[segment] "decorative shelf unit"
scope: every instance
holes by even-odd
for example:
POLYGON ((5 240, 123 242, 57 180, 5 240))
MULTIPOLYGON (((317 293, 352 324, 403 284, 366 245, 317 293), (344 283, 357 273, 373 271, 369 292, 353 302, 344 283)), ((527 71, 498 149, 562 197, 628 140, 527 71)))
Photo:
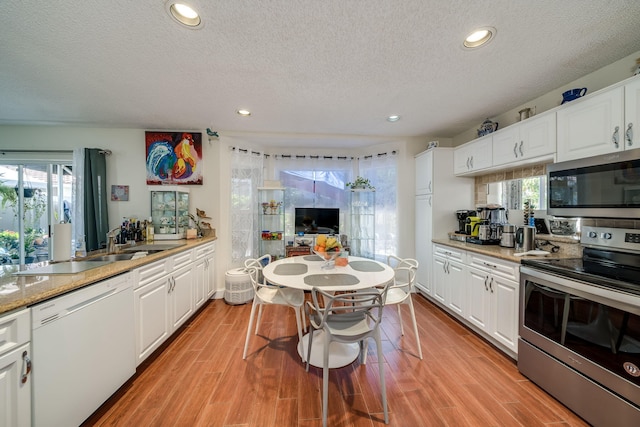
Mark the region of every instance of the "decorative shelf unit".
POLYGON ((350 255, 358 256, 373 259, 375 258, 375 190, 369 189, 350 189, 350 230, 351 234, 350 239, 350 255))
POLYGON ((285 257, 285 238, 284 234, 285 226, 285 217, 284 210, 285 192, 285 188, 274 188, 258 187, 259 197, 259 201, 258 212, 260 229, 259 232, 259 256, 266 254, 270 254, 273 260, 285 257))
POLYGON ((151 215, 154 228, 155 239, 160 240, 175 240, 185 238, 187 228, 189 228, 189 189, 177 187, 163 186, 161 190, 150 190, 151 196, 151 215))

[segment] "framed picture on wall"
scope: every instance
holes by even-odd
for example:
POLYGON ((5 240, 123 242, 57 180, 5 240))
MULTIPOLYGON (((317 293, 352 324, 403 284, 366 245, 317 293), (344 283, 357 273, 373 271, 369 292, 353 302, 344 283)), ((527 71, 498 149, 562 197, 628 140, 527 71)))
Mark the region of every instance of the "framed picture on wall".
POLYGON ((129 201, 129 186, 127 185, 112 185, 111 188, 111 200, 114 201, 129 201))
POLYGON ((176 184, 203 185, 202 168, 202 134, 195 132, 158 132, 146 131, 145 135, 146 169, 146 180, 148 185, 176 184))

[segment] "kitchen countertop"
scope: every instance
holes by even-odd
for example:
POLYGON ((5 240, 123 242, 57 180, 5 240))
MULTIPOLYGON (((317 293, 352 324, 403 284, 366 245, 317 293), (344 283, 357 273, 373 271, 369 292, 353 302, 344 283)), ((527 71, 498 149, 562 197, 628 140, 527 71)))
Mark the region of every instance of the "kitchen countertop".
POLYGON ((447 239, 432 239, 433 243, 444 245, 463 250, 497 258, 513 262, 520 263, 522 259, 542 259, 540 258, 551 259, 572 258, 581 257, 581 249, 578 240, 571 238, 558 239, 557 236, 545 235, 537 235, 536 240, 546 241, 544 240, 552 241, 561 248, 558 252, 543 256, 533 256, 529 255, 523 256, 515 256, 515 249, 502 247, 498 245, 482 245, 447 239))
MULTIPOLYGON (((112 262, 106 265, 97 261, 99 266, 79 273, 69 274, 26 276, 17 276, 13 274, 21 270, 18 265, 0 265, 0 314, 35 304, 62 294, 129 271, 144 265, 216 240, 216 237, 202 237, 204 238, 174 241, 157 241, 153 243, 143 243, 137 246, 143 246, 149 249, 149 245, 166 246, 167 244, 184 243, 180 246, 155 253, 133 260, 127 260, 112 262)), ((49 263, 35 263, 26 265, 30 268, 46 267, 49 263)), ((95 251, 88 257, 102 255, 105 251, 95 251)))

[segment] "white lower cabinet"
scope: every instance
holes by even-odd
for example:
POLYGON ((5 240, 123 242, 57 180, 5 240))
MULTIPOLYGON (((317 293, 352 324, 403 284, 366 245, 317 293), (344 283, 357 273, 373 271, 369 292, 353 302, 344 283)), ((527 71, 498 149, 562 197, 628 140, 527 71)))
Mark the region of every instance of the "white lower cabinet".
POLYGON ((214 282, 215 284, 215 243, 211 243, 195 249, 194 275, 195 286, 194 291, 194 297, 195 309, 199 308, 206 300, 212 297, 215 291, 214 282))
POLYGON ((519 264, 481 255, 470 254, 469 259, 468 288, 469 302, 467 316, 468 321, 514 355, 517 353, 518 314, 519 272, 519 264))
POLYGON ((30 309, 24 309, 17 312, 4 315, 0 317, 0 397, 0 427, 19 427, 31 425, 31 394, 32 380, 31 376, 30 309))
POLYGON ((172 329, 171 332, 175 331, 178 328, 194 313, 194 274, 192 266, 187 266, 177 270, 170 275, 169 282, 169 302, 171 314, 170 317, 172 329))
POLYGON ((465 309, 466 269, 465 263, 466 252, 454 249, 446 246, 434 245, 433 271, 434 277, 433 295, 435 299, 457 314, 463 315, 465 309))
POLYGON ((134 310, 136 345, 136 365, 138 365, 160 346, 171 333, 169 314, 169 295, 168 291, 169 285, 168 268, 169 260, 161 260, 134 270, 137 286, 134 290, 134 310))
POLYGON ((432 264, 433 278, 433 293, 426 296, 433 300, 444 309, 478 332, 512 357, 517 358, 519 273, 519 264, 444 245, 434 244, 434 255, 432 264))
MULTIPOLYGON (((138 365, 157 349, 163 342, 195 313, 197 306, 204 302, 203 298, 198 299, 198 294, 206 292, 204 287, 198 288, 205 277, 199 275, 199 259, 194 263, 194 253, 201 248, 197 248, 192 250, 183 252, 166 259, 149 264, 134 270, 137 285, 134 291, 134 304, 136 339, 136 364, 138 365)), ((207 251, 202 260, 213 258, 213 252, 207 251)))

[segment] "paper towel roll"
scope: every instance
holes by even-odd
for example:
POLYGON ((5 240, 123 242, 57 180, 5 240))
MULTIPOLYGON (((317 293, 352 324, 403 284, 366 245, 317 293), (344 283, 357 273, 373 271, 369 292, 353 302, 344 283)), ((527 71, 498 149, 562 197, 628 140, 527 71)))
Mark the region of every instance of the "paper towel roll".
POLYGON ((72 227, 70 223, 66 223, 62 224, 53 224, 52 247, 52 261, 68 261, 71 257, 71 247, 72 241, 71 237, 72 233, 72 227))

